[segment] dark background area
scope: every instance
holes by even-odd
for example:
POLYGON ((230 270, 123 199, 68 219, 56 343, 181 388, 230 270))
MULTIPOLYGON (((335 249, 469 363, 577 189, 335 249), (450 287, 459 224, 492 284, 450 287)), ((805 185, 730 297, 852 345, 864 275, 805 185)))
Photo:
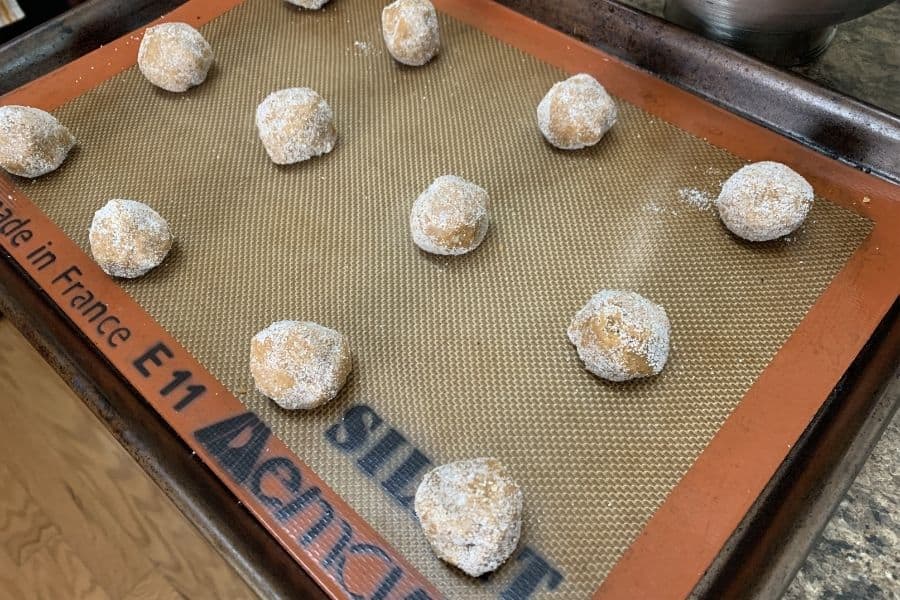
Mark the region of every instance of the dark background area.
POLYGON ((83 2, 85 0, 18 0, 19 5, 25 14, 25 18, 10 25, 0 28, 0 44, 4 43, 45 21, 83 2))

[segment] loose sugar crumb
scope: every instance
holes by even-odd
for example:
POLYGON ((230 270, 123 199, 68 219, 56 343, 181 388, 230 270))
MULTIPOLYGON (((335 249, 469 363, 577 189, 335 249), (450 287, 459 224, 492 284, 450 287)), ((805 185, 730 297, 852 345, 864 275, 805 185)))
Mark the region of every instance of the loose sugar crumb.
POLYGON ((370 56, 373 52, 373 47, 370 42, 357 40, 354 43, 354 48, 357 54, 365 56, 370 56))
POLYGON ((711 195, 704 191, 692 188, 683 188, 678 190, 678 193, 680 200, 702 211, 706 211, 710 210, 713 204, 714 200, 711 195))
POLYGON ((645 211, 650 212, 656 214, 663 214, 667 212, 666 209, 655 202, 652 201, 647 203, 644 207, 645 211))

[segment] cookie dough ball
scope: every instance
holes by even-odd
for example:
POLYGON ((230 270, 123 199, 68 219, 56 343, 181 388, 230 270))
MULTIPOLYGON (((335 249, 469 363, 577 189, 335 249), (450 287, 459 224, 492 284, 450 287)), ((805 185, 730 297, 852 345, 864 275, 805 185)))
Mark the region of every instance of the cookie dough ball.
POLYGON ((336 331, 315 323, 284 320, 274 323, 254 336, 251 341, 250 358, 250 369, 257 389, 284 409, 312 409, 334 398, 345 383, 352 367, 350 351, 343 335, 336 331))
POLYGON ((603 290, 594 295, 582 309, 576 313, 568 329, 568 337, 577 349, 580 358, 590 372, 604 379, 619 382, 657 374, 663 369, 668 357, 670 324, 665 310, 637 293, 624 291, 603 290))
POLYGON ((124 199, 113 199, 95 213, 89 230, 89 242, 93 258, 107 274, 117 277, 135 278, 145 274, 163 261, 172 246, 173 238, 167 223, 155 210, 140 202, 124 199))
POLYGON ((502 464, 494 458, 478 458, 442 465, 425 475, 415 494, 414 507, 426 538, 439 558, 457 567, 470 576, 477 577, 495 570, 508 559, 515 549, 520 536, 523 505, 523 494, 519 486, 510 478, 502 464))
POLYGON ((564 81, 554 84, 538 106, 537 117, 540 130, 549 143, 561 149, 571 150, 579 149, 596 144, 616 122, 618 112, 615 102, 598 81, 588 74, 577 74, 564 81))
POLYGON ((410 218, 410 226, 412 238, 415 244, 427 252, 443 255, 460 255, 475 249, 482 241, 486 235, 489 223, 488 206, 489 197, 487 192, 477 185, 455 176, 440 176, 416 199, 413 205, 410 218))
POLYGON ((797 229, 805 220, 812 206, 814 195, 812 186, 800 175, 785 165, 777 162, 766 161, 750 164, 740 169, 725 182, 716 203, 721 220, 733 234, 750 241, 769 241, 786 235, 797 229))
POLYGON ((292 164, 330 152, 335 146, 337 135, 333 120, 333 112, 325 100, 314 90, 307 88, 288 88, 271 93, 258 106, 256 112, 256 124, 260 138, 271 160, 277 164, 292 164))
POLYGON ((291 4, 303 8, 311 10, 317 10, 319 9, 329 2, 329 0, 287 0, 289 4, 291 4))
POLYGON ((433 5, 427 0, 397 0, 384 8, 382 14, 382 22, 383 36, 388 50, 394 59, 401 63, 412 66, 420 66, 426 64, 438 53, 440 46, 440 35, 437 14, 433 5))
POLYGON ((213 60, 212 48, 198 31, 186 23, 172 22, 149 27, 145 32, 138 51, 138 65, 141 72, 152 84, 171 92, 183 92, 202 83, 205 79, 213 60))
POLYGON ((75 143, 74 137, 54 116, 40 109, 24 106, 9 105, 0 107, 0 166, 11 174, 31 178, 38 177, 54 170, 60 166, 75 143))

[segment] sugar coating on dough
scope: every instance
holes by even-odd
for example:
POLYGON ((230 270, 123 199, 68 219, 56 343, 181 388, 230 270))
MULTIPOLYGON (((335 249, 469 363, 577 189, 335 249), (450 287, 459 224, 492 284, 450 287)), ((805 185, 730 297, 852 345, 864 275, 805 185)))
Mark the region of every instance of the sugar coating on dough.
POLYGON ((183 92, 202 83, 206 78, 213 61, 213 53, 209 44, 196 29, 185 23, 172 22, 149 27, 145 32, 138 51, 138 65, 141 72, 152 84, 171 92, 183 92))
POLYGON ((415 244, 427 252, 443 255, 460 255, 475 249, 483 240, 487 232, 489 224, 489 199, 487 191, 475 184, 453 175, 439 177, 417 198, 413 205, 410 217, 411 236, 415 244))
POLYGON ((658 374, 663 368, 668 358, 670 323, 665 310, 637 293, 626 291, 602 290, 594 295, 581 310, 576 313, 568 329, 568 337, 575 346, 581 359, 589 371, 602 378, 618 382, 658 374))
POLYGON ((32 178, 38 177, 54 170, 64 161, 75 142, 74 136, 52 115, 37 108, 15 105, 0 106, 0 167, 14 175, 32 178))
POLYGON ((384 8, 382 14, 382 27, 385 44, 392 57, 399 62, 411 66, 421 66, 430 61, 440 50, 440 31, 435 7, 427 0, 397 0, 384 8))
POLYGON ((558 148, 570 150, 579 149, 596 144, 616 122, 618 112, 615 102, 598 81, 588 74, 577 74, 566 80, 554 84, 537 107, 537 117, 539 128, 547 141, 558 148))
POLYGON ((337 135, 333 120, 333 112, 327 102, 314 90, 307 88, 289 88, 272 92, 260 103, 256 111, 256 124, 259 136, 271 160, 277 164, 294 164, 330 152, 335 146, 337 135))
POLYGON ((301 8, 312 10, 318 10, 331 0, 287 0, 288 3, 297 6, 301 8))
POLYGON ((252 338, 250 352, 250 369, 257 389, 284 409, 311 409, 333 399, 345 383, 352 367, 350 349, 343 335, 334 330, 315 323, 284 320, 273 323, 252 338))
POLYGON ((716 202, 720 218, 729 230, 738 236, 750 241, 769 241, 786 235, 797 229, 805 220, 811 208, 814 198, 813 188, 802 176, 783 164, 770 161, 764 161, 745 166, 733 174, 724 184, 716 202))
POLYGON ((93 258, 106 273, 115 277, 132 278, 139 277, 160 264, 169 252, 173 242, 173 238, 167 223, 155 210, 140 202, 124 199, 113 199, 95 213, 89 231, 89 241, 93 258))
POLYGON ((509 476, 501 463, 494 458, 478 458, 450 463, 437 467, 424 476, 415 494, 414 508, 426 538, 439 558, 457 567, 470 576, 477 577, 497 569, 514 552, 520 536, 523 506, 523 493, 517 483, 509 476))

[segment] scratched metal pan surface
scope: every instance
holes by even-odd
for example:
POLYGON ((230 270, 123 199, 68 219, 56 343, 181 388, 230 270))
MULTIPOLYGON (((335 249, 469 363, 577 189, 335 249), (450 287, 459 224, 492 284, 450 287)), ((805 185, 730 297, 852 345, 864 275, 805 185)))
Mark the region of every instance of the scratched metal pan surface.
MULTIPOLYGON (((112 52, 135 53, 138 33, 82 64, 104 69, 99 57, 110 57, 108 78, 77 69, 54 77, 52 85, 86 89, 53 111, 77 135, 79 146, 59 171, 37 180, 12 182, 85 251, 91 215, 110 198, 134 198, 150 204, 167 219, 178 241, 165 263, 143 278, 117 283, 433 585, 448 597, 586 597, 594 593, 707 446, 743 399, 793 393, 790 364, 773 360, 851 257, 871 250, 873 220, 897 214, 887 186, 866 179, 862 188, 817 170, 826 160, 757 129, 605 56, 486 1, 439 2, 443 50, 425 68, 404 68, 390 59, 380 38, 380 4, 363 0, 336 0, 321 11, 299 11, 280 1, 248 0, 225 12, 208 2, 189 2, 210 21, 200 28, 215 50, 216 63, 206 83, 182 95, 151 87, 135 68, 112 52), (523 538, 514 557, 490 577, 472 580, 434 558, 417 524, 410 502, 420 476, 434 464, 490 455, 504 461, 526 492, 523 538), (585 372, 564 332, 574 312, 599 288, 636 290, 666 307, 672 323, 672 353, 661 376, 624 384, 608 384, 585 372), (355 367, 347 386, 332 403, 310 412, 285 412, 254 390, 248 367, 249 339, 257 331, 278 319, 312 320, 339 330, 350 339, 355 367), (790 160, 822 190, 804 227, 783 240, 759 245, 738 241, 722 227, 711 204, 721 185, 748 157, 790 160), (484 186, 491 193, 491 229, 483 245, 470 255, 449 258, 426 255, 410 242, 407 217, 413 200, 436 176, 456 174, 484 186), (331 154, 289 167, 272 165, 255 134, 254 108, 270 91, 304 85, 318 90, 334 109, 339 142, 331 154), (576 153, 550 148, 536 128, 535 107, 550 85, 575 71, 591 71, 617 96, 620 120, 599 145, 576 153), (874 210, 861 204, 864 190, 874 210)), ((863 310, 858 322, 835 327, 850 356, 804 374, 814 392, 794 408, 758 406, 747 423, 787 422, 786 439, 794 440, 816 408, 816 389, 829 389, 854 354, 851 341, 862 343, 891 291, 886 287, 863 310)), ((742 499, 749 503, 785 450, 760 439, 761 468, 745 486, 742 499)), ((193 437, 208 449, 232 433, 238 447, 251 417, 193 437)), ((825 341, 787 345, 779 357, 831 351, 825 341)), ((79 315, 66 279, 53 284, 56 300, 79 315)), ((712 543, 729 535, 728 522, 717 524, 712 543)), ((740 517, 743 505, 736 500, 723 514, 740 517)), ((252 465, 237 480, 253 489, 252 465)), ((740 473, 728 473, 726 485, 740 487, 740 473)), ((715 497, 715 481, 696 488, 715 497)), ((735 465, 751 455, 735 448, 735 465)), ((835 303, 834 315, 852 309, 835 303)))

